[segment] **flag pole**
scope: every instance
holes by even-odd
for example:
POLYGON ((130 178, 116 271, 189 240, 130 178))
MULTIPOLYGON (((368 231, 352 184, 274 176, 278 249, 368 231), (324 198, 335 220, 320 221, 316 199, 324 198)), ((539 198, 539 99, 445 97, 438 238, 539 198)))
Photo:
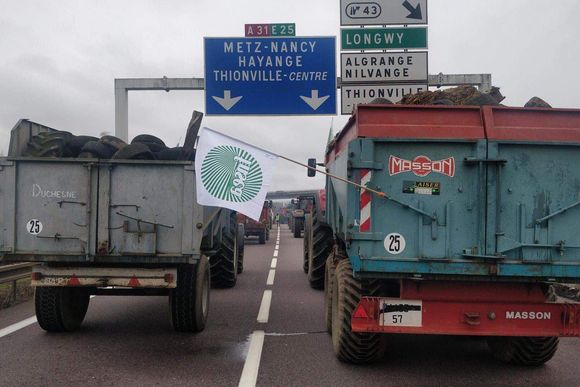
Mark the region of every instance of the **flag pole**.
MULTIPOLYGON (((388 196, 385 193, 359 184, 327 172, 297 161, 284 156, 265 149, 263 149, 251 144, 249 144, 234 137, 229 136, 222 133, 206 127, 204 127, 203 130, 208 130, 230 139, 244 144, 268 153, 276 156, 280 158, 298 165, 317 172, 321 173, 330 177, 346 183, 375 194, 380 197, 387 198, 388 200, 388 196)), ((187 143, 187 137, 186 140, 187 143)))
POLYGON ((330 177, 365 190, 373 193, 381 197, 387 198, 387 195, 383 192, 366 187, 351 181, 325 171, 320 170, 316 168, 281 155, 273 153, 275 155, 280 158, 298 165, 317 172, 321 173, 330 177))

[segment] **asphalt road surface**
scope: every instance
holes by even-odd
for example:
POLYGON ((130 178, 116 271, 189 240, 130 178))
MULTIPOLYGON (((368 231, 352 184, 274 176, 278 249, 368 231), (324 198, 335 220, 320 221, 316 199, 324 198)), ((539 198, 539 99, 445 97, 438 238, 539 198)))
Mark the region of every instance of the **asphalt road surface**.
POLYGON ((468 337, 394 335, 389 340, 389 348, 384 360, 371 365, 355 366, 342 363, 335 358, 323 319, 323 293, 310 288, 302 269, 302 239, 293 238, 287 227, 282 225, 277 249, 277 229, 272 230, 270 240, 264 245, 259 245, 256 240, 246 240, 245 269, 234 289, 212 290, 209 322, 205 331, 197 335, 174 333, 170 323, 167 297, 113 297, 99 296, 92 298, 87 316, 81 330, 65 334, 47 334, 35 323, 33 303, 29 302, 0 311, 0 386, 237 386, 348 386, 423 385, 434 386, 509 385, 580 386, 580 339, 561 339, 559 351, 549 364, 536 368, 513 367, 496 362, 491 356, 484 340, 468 337))

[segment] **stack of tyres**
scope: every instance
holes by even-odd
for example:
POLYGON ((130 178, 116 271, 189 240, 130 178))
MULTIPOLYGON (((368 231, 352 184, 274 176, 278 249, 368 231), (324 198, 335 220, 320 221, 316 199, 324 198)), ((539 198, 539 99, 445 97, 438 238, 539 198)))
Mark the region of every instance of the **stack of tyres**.
POLYGON ((106 135, 99 138, 91 136, 75 135, 65 131, 43 132, 31 137, 22 156, 27 157, 85 158, 106 159, 149 160, 193 160, 195 152, 186 152, 183 147, 167 147, 161 139, 152 135, 144 134, 136 136, 129 144, 114 136, 106 135))

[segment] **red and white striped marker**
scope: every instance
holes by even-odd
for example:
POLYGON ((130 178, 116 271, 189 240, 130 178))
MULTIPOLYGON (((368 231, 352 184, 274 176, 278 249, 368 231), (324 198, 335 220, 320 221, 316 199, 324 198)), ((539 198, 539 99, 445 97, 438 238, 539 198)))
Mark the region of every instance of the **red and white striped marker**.
MULTIPOLYGON (((359 232, 369 232, 371 227, 371 205, 372 193, 366 190, 361 189, 360 196, 360 221, 359 232)), ((371 170, 361 170, 360 173, 361 178, 360 181, 360 186, 365 186, 371 179, 371 170)))

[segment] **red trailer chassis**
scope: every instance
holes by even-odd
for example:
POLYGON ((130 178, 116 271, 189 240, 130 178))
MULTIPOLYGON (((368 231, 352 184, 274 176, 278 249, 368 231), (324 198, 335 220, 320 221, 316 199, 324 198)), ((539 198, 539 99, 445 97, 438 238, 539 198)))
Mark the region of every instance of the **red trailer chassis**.
POLYGON ((542 284, 492 283, 481 283, 401 280, 400 298, 372 297, 362 297, 351 316, 352 331, 359 332, 465 335, 482 336, 567 336, 580 337, 580 303, 547 302, 542 284))

